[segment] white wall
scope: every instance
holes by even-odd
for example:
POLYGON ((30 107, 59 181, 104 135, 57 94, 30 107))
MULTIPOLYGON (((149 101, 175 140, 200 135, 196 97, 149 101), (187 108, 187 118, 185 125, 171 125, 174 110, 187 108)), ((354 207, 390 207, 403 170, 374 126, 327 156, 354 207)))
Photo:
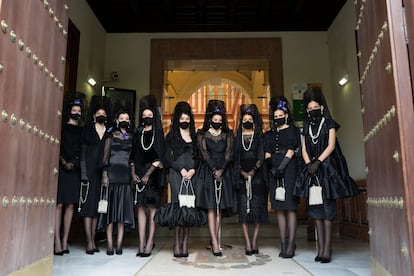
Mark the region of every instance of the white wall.
POLYGON ((338 139, 348 163, 348 165, 351 175, 356 179, 365 179, 365 159, 363 139, 363 131, 360 94, 357 59, 355 36, 355 9, 353 0, 348 0, 328 31, 329 56, 331 77, 332 78, 331 89, 332 104, 329 109, 333 111, 333 118, 342 126, 337 133, 338 139), (343 87, 339 86, 337 82, 343 74, 348 74, 349 82, 343 87))
POLYGON ((69 12, 69 17, 80 32, 80 42, 78 63, 77 90, 84 93, 89 97, 100 92, 99 83, 94 87, 91 87, 87 82, 88 76, 92 76, 95 80, 99 81, 103 79, 105 55, 105 39, 106 33, 104 29, 96 18, 94 14, 85 0, 77 0, 75 1, 71 1, 69 12))

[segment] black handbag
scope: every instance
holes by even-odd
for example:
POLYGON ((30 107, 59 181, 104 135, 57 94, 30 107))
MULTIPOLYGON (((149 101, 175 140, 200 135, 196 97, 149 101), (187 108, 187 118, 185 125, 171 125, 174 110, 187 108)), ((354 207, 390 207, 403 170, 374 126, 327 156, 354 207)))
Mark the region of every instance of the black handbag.
POLYGON ((180 208, 177 203, 168 203, 164 205, 157 209, 154 217, 154 221, 161 226, 172 227, 176 226, 177 224, 177 220, 179 216, 180 208))

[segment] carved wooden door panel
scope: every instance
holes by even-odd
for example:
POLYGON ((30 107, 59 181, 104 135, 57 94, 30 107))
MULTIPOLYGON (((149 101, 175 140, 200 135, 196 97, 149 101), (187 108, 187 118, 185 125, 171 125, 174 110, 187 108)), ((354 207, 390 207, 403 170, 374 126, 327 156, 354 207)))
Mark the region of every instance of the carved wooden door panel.
POLYGON ((370 234, 372 275, 412 275, 413 237, 412 213, 413 205, 412 201, 413 189, 410 185, 414 176, 413 169, 413 143, 414 139, 413 120, 413 104, 408 52, 405 38, 403 5, 401 0, 371 0, 363 1, 357 0, 356 5, 357 22, 356 27, 356 36, 358 52, 363 121, 366 164, 370 234))
POLYGON ((0 192, 0 246, 0 263, 1 273, 7 274, 37 263, 46 263, 51 274, 52 267, 55 202, 57 187, 57 175, 64 79, 68 17, 68 8, 67 1, 25 1, 3 0, 0 4, 0 110, 1 114, 0 127, 0 183, 1 187, 0 192))

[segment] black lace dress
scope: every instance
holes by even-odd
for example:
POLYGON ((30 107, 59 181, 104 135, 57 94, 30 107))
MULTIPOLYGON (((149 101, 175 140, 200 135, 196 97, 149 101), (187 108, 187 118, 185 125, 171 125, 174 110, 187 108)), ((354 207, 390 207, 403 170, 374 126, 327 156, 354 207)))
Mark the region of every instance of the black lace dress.
POLYGON ((100 139, 93 123, 84 127, 82 138, 81 163, 81 168, 82 172, 81 175, 86 175, 88 180, 89 186, 82 186, 80 197, 85 201, 81 205, 81 210, 79 215, 82 217, 97 217, 98 213, 97 211, 100 194, 102 171, 102 161, 104 144, 106 139, 111 136, 110 132, 106 131, 101 139, 100 139))
POLYGON ((108 224, 122 222, 130 229, 135 228, 135 222, 133 206, 133 193, 131 184, 129 160, 132 147, 132 134, 122 134, 119 130, 115 130, 111 139, 111 137, 106 138, 103 159, 104 170, 107 170, 109 179, 108 194, 108 210, 107 214, 100 214, 98 224, 98 229, 104 229, 108 224))
MULTIPOLYGON (((180 185, 181 185, 182 177, 180 172, 183 168, 187 170, 193 169, 197 170, 199 162, 198 153, 198 149, 196 145, 196 137, 193 137, 193 141, 187 143, 180 137, 182 136, 176 137, 170 133, 166 137, 166 156, 165 160, 166 164, 169 168, 169 180, 171 191, 171 202, 174 203, 178 202, 178 196, 180 185)), ((194 189, 197 184, 192 179, 192 182, 194 189)))
POLYGON ((73 169, 67 172, 62 165, 61 163, 59 167, 58 186, 57 199, 57 203, 70 204, 78 203, 79 199, 79 193, 81 177, 80 170, 81 139, 82 131, 83 128, 80 126, 65 123, 62 127, 61 139, 60 156, 67 162, 73 163, 74 165, 73 169))
POLYGON ((273 166, 277 168, 285 156, 287 151, 291 150, 295 151, 299 145, 299 134, 295 126, 288 126, 290 127, 280 130, 274 129, 270 130, 264 134, 264 151, 271 154, 271 158, 269 161, 269 171, 268 175, 269 183, 270 201, 273 210, 297 210, 298 198, 294 196, 293 191, 298 173, 297 164, 294 159, 295 157, 292 158, 285 169, 283 179, 285 190, 285 201, 280 201, 275 199, 275 190, 280 183, 277 183, 278 180, 270 173, 270 170, 273 166))
POLYGON ((234 146, 235 150, 234 156, 235 162, 234 167, 235 183, 237 180, 238 186, 236 184, 238 197, 238 205, 239 223, 244 224, 265 224, 269 223, 267 202, 268 202, 268 197, 267 182, 265 178, 265 168, 262 166, 264 158, 263 143, 263 137, 261 133, 255 133, 254 136, 248 135, 236 138, 234 146), (246 184, 246 180, 240 175, 240 169, 246 172, 248 172, 254 168, 257 168, 250 184, 246 184))
POLYGON ((200 131, 197 136, 198 143, 201 156, 200 168, 199 169, 196 178, 197 186, 196 190, 197 195, 196 200, 196 205, 206 209, 226 209, 233 210, 233 186, 231 166, 233 135, 231 132, 222 132, 219 136, 214 136, 208 131, 200 131), (215 182, 213 175, 213 169, 224 169, 221 186, 215 182))
MULTIPOLYGON (((133 146, 129 160, 135 164, 135 172, 139 178, 142 178, 151 166, 154 161, 162 161, 165 153, 165 144, 164 137, 157 137, 153 130, 145 131, 143 127, 139 127, 134 135, 134 139, 133 146)), ((144 187, 141 183, 138 185, 139 191, 135 193, 137 196, 136 201, 137 199, 136 207, 159 207, 161 203, 162 191, 165 184, 163 169, 158 168, 150 175, 148 183, 144 187)))
MULTIPOLYGON (((349 175, 347 164, 338 141, 336 141, 335 148, 333 152, 320 164, 316 174, 322 187, 322 194, 324 202, 322 205, 308 205, 307 210, 309 218, 320 219, 328 219, 333 220, 336 216, 336 198, 352 197, 358 194, 358 188, 353 180, 349 175)), ((312 140, 309 130, 309 124, 304 125, 303 133, 305 140, 307 152, 311 160, 316 160, 328 145, 329 135, 329 130, 332 128, 339 129, 339 125, 334 120, 325 118, 325 121, 322 126, 319 135, 316 139, 312 140)), ((308 198, 309 188, 309 174, 305 166, 297 179, 294 192, 296 196, 308 198)), ((312 126, 312 133, 318 133, 319 123, 315 126, 312 126)))

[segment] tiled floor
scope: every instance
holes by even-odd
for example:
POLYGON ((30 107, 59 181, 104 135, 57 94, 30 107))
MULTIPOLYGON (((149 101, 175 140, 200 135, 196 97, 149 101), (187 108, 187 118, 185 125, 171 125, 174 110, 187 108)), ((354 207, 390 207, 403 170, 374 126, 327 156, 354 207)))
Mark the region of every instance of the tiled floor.
POLYGON ((186 259, 175 259, 172 255, 172 231, 165 228, 158 227, 156 237, 156 244, 151 257, 147 258, 136 257, 138 238, 135 231, 126 234, 123 255, 106 256, 106 242, 97 243, 102 252, 91 255, 85 255, 83 237, 71 244, 70 249, 70 254, 62 256, 54 256, 53 275, 63 276, 104 275, 208 275, 239 275, 326 275, 347 276, 351 275, 370 276, 369 242, 343 237, 334 239, 332 261, 328 265, 314 262, 316 251, 315 241, 308 241, 306 231, 306 226, 299 226, 297 232, 297 248, 295 257, 291 259, 284 259, 278 258, 279 247, 278 230, 276 224, 272 218, 270 224, 262 227, 260 234, 259 255, 246 257, 244 253, 244 240, 236 218, 225 218, 222 230, 222 241, 224 257, 220 258, 213 257, 206 247, 209 241, 207 227, 196 228, 192 230, 190 242, 190 256, 186 259), (231 248, 224 246, 231 244, 231 248))

